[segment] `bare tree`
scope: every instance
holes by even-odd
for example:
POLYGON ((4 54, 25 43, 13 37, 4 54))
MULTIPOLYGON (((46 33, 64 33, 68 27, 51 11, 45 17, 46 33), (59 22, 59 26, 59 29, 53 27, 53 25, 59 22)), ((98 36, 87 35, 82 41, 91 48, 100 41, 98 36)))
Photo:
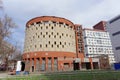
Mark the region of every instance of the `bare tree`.
MULTIPOLYGON (((0 17, 0 60, 2 58, 6 64, 8 64, 8 60, 10 55, 14 53, 17 49, 17 48, 18 47, 14 46, 6 41, 5 40, 5 39, 10 38, 10 37, 12 33, 12 29, 15 29, 17 27, 15 23, 13 22, 12 18, 7 15, 3 15, 5 16, 0 17)), ((3 7, 2 0, 0 0, 0 11, 3 11, 1 10, 3 7)))
MULTIPOLYGON (((15 28, 16 26, 14 22, 13 22, 11 18, 6 15, 5 16, 2 20, 0 17, 0 46, 1 52, 0 50, 0 55, 3 54, 4 50, 5 49, 7 49, 3 47, 8 47, 4 45, 7 45, 3 42, 5 39, 6 38, 10 38, 11 33, 12 34, 11 30, 15 28)), ((13 49, 10 50, 10 51, 11 52, 13 49)), ((9 50, 8 49, 8 51, 9 51, 9 50)))

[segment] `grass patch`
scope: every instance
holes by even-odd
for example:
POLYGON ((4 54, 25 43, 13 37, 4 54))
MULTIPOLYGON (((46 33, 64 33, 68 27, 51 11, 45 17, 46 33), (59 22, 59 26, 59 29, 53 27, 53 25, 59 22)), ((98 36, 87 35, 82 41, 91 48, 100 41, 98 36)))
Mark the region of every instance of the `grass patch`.
POLYGON ((120 80, 120 71, 72 71, 68 72, 63 72, 49 73, 44 74, 40 75, 36 75, 22 76, 16 76, 12 78, 10 78, 0 79, 1 80, 120 80))

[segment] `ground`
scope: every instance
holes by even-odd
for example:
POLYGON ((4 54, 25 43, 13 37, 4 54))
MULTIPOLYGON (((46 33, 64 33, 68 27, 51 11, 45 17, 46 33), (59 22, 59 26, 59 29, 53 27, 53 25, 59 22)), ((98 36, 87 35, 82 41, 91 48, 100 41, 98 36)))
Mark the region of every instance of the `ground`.
POLYGON ((32 73, 29 75, 24 76, 26 75, 17 75, 19 76, 13 75, 9 75, 6 73, 0 73, 0 80, 120 80, 120 71, 100 71, 96 70, 98 71, 75 71, 61 72, 43 73, 39 74, 41 73, 32 73))

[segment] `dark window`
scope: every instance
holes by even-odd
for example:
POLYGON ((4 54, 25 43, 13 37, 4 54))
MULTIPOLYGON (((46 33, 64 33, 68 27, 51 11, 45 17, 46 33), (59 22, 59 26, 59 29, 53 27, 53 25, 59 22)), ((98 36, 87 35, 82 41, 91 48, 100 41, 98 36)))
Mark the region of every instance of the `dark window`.
POLYGON ((110 23, 110 24, 118 20, 119 18, 120 20, 120 16, 118 16, 118 17, 108 22, 110 23))
POLYGON ((48 33, 49 32, 46 32, 46 36, 48 33))
POLYGON ((56 41, 54 43, 56 46, 56 41))
POLYGON ((50 39, 50 34, 49 37, 50 39))
POLYGON ((49 43, 50 45, 50 40, 49 43))
POLYGON ((60 38, 61 40, 61 36, 59 36, 60 38))
POLYGON ((50 46, 53 48, 53 45, 50 46))
POLYGON ((63 43, 66 45, 66 42, 63 43))
POLYGON ((120 50, 120 46, 115 48, 117 49, 115 50, 120 50))
POLYGON ((41 43, 40 45, 40 49, 42 47, 41 43))
POLYGON ((42 25, 41 28, 42 30, 42 25))
POLYGON ((60 46, 62 44, 60 41, 60 46))
POLYGON ((45 35, 43 35, 43 38, 45 38, 45 35))
POLYGON ((50 28, 53 29, 53 26, 50 28))
POLYGON ((56 46, 59 48, 59 45, 56 46))
POLYGON ((40 24, 42 22, 36 22, 36 24, 40 24))
POLYGON ((48 26, 46 26, 46 29, 48 29, 48 26))
POLYGON ((64 45, 62 45, 62 48, 64 48, 64 45))
POLYGON ((47 48, 47 43, 46 46, 47 48))
POLYGON ((35 47, 36 49, 36 44, 35 47))
POLYGON ((54 35, 54 38, 56 38, 56 35, 54 35))
POLYGON ((63 32, 62 35, 63 36, 64 36, 63 32))
POLYGON ((120 34, 120 31, 116 32, 112 34, 114 36, 120 34))
POLYGON ((53 35, 53 32, 50 33, 53 35))

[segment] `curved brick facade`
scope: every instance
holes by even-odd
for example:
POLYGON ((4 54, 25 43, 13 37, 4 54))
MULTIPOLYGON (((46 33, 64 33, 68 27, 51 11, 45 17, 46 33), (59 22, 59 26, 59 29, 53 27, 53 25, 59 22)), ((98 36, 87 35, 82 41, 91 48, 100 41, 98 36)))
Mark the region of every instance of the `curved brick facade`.
POLYGON ((25 62, 30 62, 30 71, 52 71, 73 70, 85 68, 85 64, 89 65, 88 69, 93 68, 92 58, 84 58, 84 51, 82 37, 82 29, 81 25, 75 25, 70 21, 64 18, 57 17, 53 16, 41 16, 43 17, 38 17, 34 18, 27 22, 26 27, 25 41, 24 48, 23 60, 25 60, 25 62))
MULTIPOLYGON (((40 70, 50 70, 50 71, 54 69, 58 70, 63 69, 59 67, 63 65, 63 61, 65 62, 69 60, 68 66, 72 65, 73 60, 76 56, 76 49, 75 32, 73 23, 66 19, 58 17, 44 16, 41 17, 39 17, 31 19, 26 25, 27 26, 26 29, 25 42, 23 58, 25 60, 30 60, 31 64, 31 72, 33 67, 35 69, 37 70, 39 65, 40 70), (58 64, 59 62, 59 66, 58 64), (56 65, 56 69, 55 67, 56 65)), ((72 69, 72 66, 69 68, 72 69)))

